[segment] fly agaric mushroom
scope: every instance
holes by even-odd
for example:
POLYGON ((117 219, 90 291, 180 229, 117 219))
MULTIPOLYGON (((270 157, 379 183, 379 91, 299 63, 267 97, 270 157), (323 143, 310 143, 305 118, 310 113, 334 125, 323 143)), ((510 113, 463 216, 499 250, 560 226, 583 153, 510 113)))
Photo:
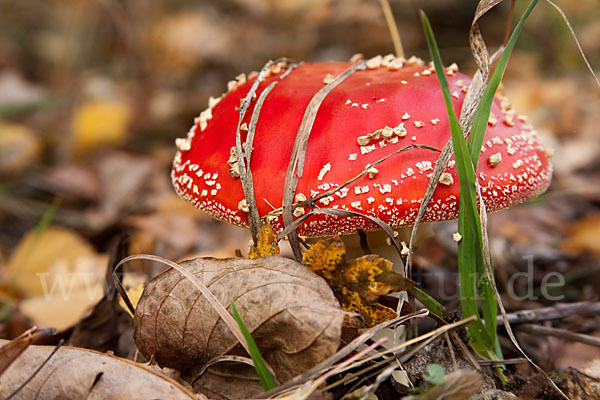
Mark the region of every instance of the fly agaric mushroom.
MULTIPOLYGON (((316 201, 315 206, 354 211, 381 219, 393 227, 413 224, 438 156, 437 152, 420 148, 400 152, 374 167, 369 165, 406 145, 419 144, 441 149, 450 138, 448 119, 443 97, 433 66, 413 57, 407 60, 390 56, 371 58, 340 82, 326 95, 318 108, 305 153, 305 164, 295 192, 295 201, 299 202, 340 186, 366 169, 368 173, 333 194, 316 201)), ((247 78, 242 74, 228 84, 228 92, 217 99, 210 98, 209 106, 196 120, 186 138, 177 140, 178 151, 173 163, 172 180, 177 193, 200 209, 223 221, 248 227, 248 207, 239 177, 239 166, 236 154, 236 131, 238 124, 240 106, 258 75, 254 73, 247 78)), ((285 176, 295 139, 309 103, 315 94, 349 67, 351 63, 334 62, 304 63, 293 67, 283 62, 272 65, 255 90, 258 95, 273 82, 278 82, 264 99, 256 127, 251 163, 255 197, 260 217, 282 206, 285 176)), ((500 210, 533 197, 545 191, 551 180, 552 170, 544 149, 526 118, 516 114, 505 98, 497 97, 493 104, 477 170, 482 195, 488 211, 500 210)), ((424 221, 455 219, 458 213, 459 184, 455 163, 451 160, 442 175, 424 217, 424 221)), ((319 236, 354 233, 357 229, 370 230, 379 229, 376 224, 365 218, 350 218, 317 214, 297 229, 298 235, 319 236)), ((452 95, 455 111, 459 114, 471 80, 453 64, 445 70, 452 95)), ((244 141, 256 102, 254 98, 241 124, 240 132, 244 141)), ((283 219, 280 215, 270 222, 276 231, 283 229, 283 219)), ((295 208, 292 215, 299 217, 310 210, 308 206, 295 208)))

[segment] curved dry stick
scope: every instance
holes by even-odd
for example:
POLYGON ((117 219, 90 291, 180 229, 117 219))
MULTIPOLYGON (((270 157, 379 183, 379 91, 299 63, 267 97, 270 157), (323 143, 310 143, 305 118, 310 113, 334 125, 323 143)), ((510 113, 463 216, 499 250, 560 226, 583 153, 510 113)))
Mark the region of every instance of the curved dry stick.
POLYGON ((286 226, 277 236, 277 240, 280 240, 291 233, 302 224, 306 222, 311 216, 318 214, 330 215, 344 217, 360 217, 368 219, 378 225, 387 233, 398 253, 401 255, 401 246, 394 234, 393 229, 386 223, 379 218, 359 213, 354 211, 328 208, 318 208, 320 209, 315 209, 295 220, 289 225, 286 226))
POLYGON ((583 59, 587 67, 592 74, 598 86, 600 86, 600 80, 597 75, 593 69, 584 52, 579 41, 571 24, 565 14, 563 10, 556 4, 550 0, 546 0, 560 15, 570 31, 571 34, 575 41, 578 48, 579 52, 583 59))
MULTIPOLYGON (((293 203, 292 208, 307 206, 313 207, 316 201, 334 194, 345 187, 346 187, 361 177, 369 172, 369 169, 381 163, 396 154, 412 149, 425 149, 439 152, 441 151, 428 145, 416 144, 412 144, 404 147, 391 153, 372 163, 366 165, 361 172, 349 180, 340 185, 309 199, 293 203)), ((283 208, 281 207, 271 211, 263 217, 265 218, 278 216, 283 213, 283 208)))
MULTIPOLYGON (((259 85, 270 67, 279 63, 292 61, 286 58, 281 58, 269 62, 262 68, 246 96, 242 101, 239 110, 239 118, 236 130, 236 153, 240 174, 240 178, 245 198, 249 206, 248 220, 253 242, 257 244, 258 234, 261 225, 253 189, 252 177, 249 162, 249 158, 244 157, 241 141, 241 127, 243 119, 259 85)), ((253 117, 260 112, 260 108, 257 104, 258 110, 255 108, 253 117)), ((270 92, 271 89, 267 88, 265 96, 270 92)), ((254 134, 249 132, 247 136, 252 136, 252 141, 254 134)))
MULTIPOLYGON (((261 110, 266 97, 276 85, 278 81, 274 81, 268 87, 264 89, 258 99, 252 115, 245 144, 245 150, 242 162, 238 162, 240 170, 240 178, 249 209, 248 219, 250 230, 255 245, 258 239, 258 232, 260 231, 261 223, 260 216, 258 212, 254 190, 252 172, 250 164, 256 127, 261 110)), ((238 131, 236 134, 236 151, 241 148, 241 136, 238 131)), ((238 152, 238 161, 240 159, 238 152)))

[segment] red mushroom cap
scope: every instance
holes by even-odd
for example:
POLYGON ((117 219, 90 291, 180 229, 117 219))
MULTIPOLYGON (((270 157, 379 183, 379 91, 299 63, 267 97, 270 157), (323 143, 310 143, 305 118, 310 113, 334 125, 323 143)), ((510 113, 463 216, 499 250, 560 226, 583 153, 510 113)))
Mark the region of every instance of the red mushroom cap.
MULTIPOLYGON (((296 189, 296 199, 309 198, 339 186, 358 175, 366 166, 407 145, 420 144, 442 149, 450 137, 447 113, 440 87, 433 68, 416 59, 403 60, 387 56, 368 60, 366 69, 354 72, 331 91, 320 105, 309 137, 303 174, 296 189)), ((256 77, 249 79, 242 75, 229 84, 229 91, 219 99, 211 99, 207 110, 200 115, 185 139, 177 139, 178 149, 172 171, 172 180, 177 193, 200 209, 219 219, 236 225, 247 226, 248 220, 240 178, 231 175, 236 168, 235 139, 239 116, 238 109, 256 77)), ((263 216, 282 205, 285 175, 296 136, 308 103, 324 85, 346 69, 351 63, 305 63, 290 71, 286 65, 276 64, 259 85, 256 94, 260 94, 271 82, 279 81, 264 101, 256 129, 251 162, 255 195, 259 214, 263 216)), ((536 196, 547 188, 551 180, 552 168, 535 132, 505 99, 495 98, 477 169, 477 175, 488 211, 502 209, 536 196)), ((415 219, 439 153, 425 149, 411 149, 392 156, 345 188, 316 202, 316 206, 349 210, 379 218, 392 226, 411 225, 415 219)), ((455 219, 458 212, 459 184, 454 160, 450 160, 423 218, 427 221, 455 219)), ((370 230, 379 228, 366 218, 348 218, 320 214, 314 216, 298 228, 299 235, 316 236, 353 233, 358 228, 370 230)), ((453 65, 445 69, 458 116, 471 80, 453 65)), ((280 216, 271 221, 273 228, 279 231, 284 226, 280 216)), ((243 121, 249 123, 256 100, 252 101, 243 121)), ((311 209, 305 207, 294 211, 296 218, 311 209)), ((242 142, 247 133, 242 130, 242 142)))

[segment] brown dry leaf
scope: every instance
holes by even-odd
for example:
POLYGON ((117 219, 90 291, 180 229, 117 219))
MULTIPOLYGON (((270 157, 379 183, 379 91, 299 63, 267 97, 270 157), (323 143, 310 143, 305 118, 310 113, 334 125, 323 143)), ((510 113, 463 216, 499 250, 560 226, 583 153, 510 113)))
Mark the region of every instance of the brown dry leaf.
POLYGON ((462 400, 470 398, 478 393, 483 384, 483 380, 480 374, 472 370, 460 369, 444 376, 442 384, 434 386, 426 392, 419 395, 405 397, 406 399, 413 400, 462 400))
MULTIPOLYGON (((307 267, 327 280, 345 311, 357 313, 363 318, 365 327, 370 327, 394 318, 398 315, 392 309, 377 303, 378 297, 391 293, 409 289, 416 284, 400 274, 392 271, 392 263, 387 260, 376 255, 368 255, 346 262, 345 257, 345 247, 340 237, 334 237, 321 240, 311 247, 303 256, 303 261, 307 267)), ((349 321, 348 325, 355 326, 355 321, 349 321)))
POLYGON ((101 182, 98 176, 89 165, 78 164, 62 164, 47 169, 41 179, 50 192, 58 193, 62 197, 68 197, 72 196, 78 199, 83 199, 91 201, 98 201, 102 194, 101 182))
POLYGON ((253 260, 261 257, 270 256, 280 256, 280 249, 278 245, 276 235, 271 227, 268 223, 264 223, 261 228, 258 235, 258 240, 256 246, 251 245, 249 253, 248 258, 253 260))
MULTIPOLYGON (((596 362, 598 367, 600 367, 600 348, 585 343, 573 341, 567 341, 557 338, 547 338, 549 346, 548 351, 553 355, 553 364, 557 370, 566 370, 572 368, 582 369, 596 362)), ((596 331, 587 333, 593 338, 600 339, 600 331, 596 331)), ((600 374, 600 368, 598 368, 598 374, 600 374)))
POLYGON ((183 72, 187 71, 209 60, 213 61, 226 60, 231 56, 231 49, 236 47, 229 32, 235 28, 227 15, 215 15, 214 10, 200 9, 199 12, 189 9, 184 12, 178 13, 163 13, 161 19, 157 21, 149 32, 146 44, 154 56, 152 60, 161 70, 183 72))
MULTIPOLYGON (((194 394, 178 383, 140 364, 124 359, 93 351, 65 346, 59 349, 24 388, 14 398, 59 399, 104 399, 108 398, 131 399, 151 398, 174 399, 196 399, 205 397, 194 394)), ((47 346, 30 346, 0 377, 0 398, 6 398, 28 379, 50 355, 54 348, 47 346)), ((0 340, 0 345, 7 342, 0 340)))
POLYGON ((133 155, 122 152, 107 153, 97 164, 97 171, 102 187, 102 193, 99 208, 89 214, 89 222, 95 229, 100 230, 118 220, 122 212, 129 206, 134 210, 140 207, 139 203, 144 200, 140 194, 144 193, 156 174, 158 167, 152 158, 133 155))
POLYGON ((40 330, 35 327, 25 332, 11 341, 0 345, 0 375, 27 349, 32 342, 43 336, 54 333, 53 329, 40 330))
MULTIPOLYGON (((51 294, 29 298, 22 301, 19 305, 19 309, 23 315, 30 319, 36 325, 46 327, 54 327, 58 330, 64 330, 73 326, 81 320, 94 306, 103 296, 103 287, 100 281, 101 277, 98 278, 93 284, 91 280, 81 283, 85 286, 73 287, 77 284, 75 278, 69 278, 63 286, 59 283, 57 288, 51 294)), ((98 264, 105 264, 104 260, 98 264)))
POLYGON ((215 393, 227 399, 238 399, 259 398, 264 392, 261 382, 255 370, 250 361, 249 363, 243 362, 244 357, 236 356, 229 356, 224 360, 210 366, 194 386, 194 390, 203 393, 208 397, 218 397, 212 395, 215 393))
MULTIPOLYGON (((201 258, 180 262, 181 266, 187 269, 206 285, 221 303, 228 306, 234 300, 241 316, 265 359, 275 372, 277 380, 284 382, 315 365, 335 353, 340 342, 341 326, 344 315, 326 282, 295 261, 279 257, 265 257, 255 260, 238 258, 224 259, 201 258)), ((153 280, 146 288, 136 308, 134 335, 138 348, 147 357, 153 357, 159 364, 185 371, 194 366, 198 367, 217 356, 228 354, 245 355, 234 336, 209 303, 198 291, 190 281, 173 269, 168 269, 153 280)))
POLYGON ((565 387, 568 395, 572 400, 595 399, 600 398, 600 359, 597 358, 589 363, 580 371, 574 368, 569 369, 567 377, 561 384, 561 386, 565 387))
POLYGON ((574 253, 588 251, 596 254, 600 254, 600 241, 598 241, 598 236, 600 233, 600 212, 576 221, 567 228, 567 237, 562 246, 565 251, 574 253))

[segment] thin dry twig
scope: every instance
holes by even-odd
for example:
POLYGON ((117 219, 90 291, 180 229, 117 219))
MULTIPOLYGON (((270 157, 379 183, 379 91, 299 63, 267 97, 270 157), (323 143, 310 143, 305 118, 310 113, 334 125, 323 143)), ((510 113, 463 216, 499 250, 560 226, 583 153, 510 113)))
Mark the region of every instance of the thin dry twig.
POLYGON ((444 333, 444 338, 448 347, 450 353, 452 364, 454 370, 458 369, 458 366, 453 346, 450 337, 448 333, 446 333, 445 335, 444 333))
MULTIPOLYGON (((323 87, 313 96, 306 109, 296 136, 285 179, 283 198, 283 219, 285 227, 294 221, 292 211, 292 205, 294 196, 298 181, 303 175, 304 160, 309 137, 319 108, 326 96, 337 86, 356 71, 366 69, 366 61, 359 61, 348 68, 340 74, 331 82, 323 87)), ((297 261, 301 261, 302 257, 297 233, 293 231, 288 234, 289 241, 297 261)))
MULTIPOLYGON (((258 238, 258 233, 261 226, 260 217, 256 203, 250 166, 250 157, 244 154, 241 142, 241 125, 246 113, 259 85, 262 81, 268 70, 274 65, 291 61, 286 58, 280 58, 276 60, 268 62, 261 70, 246 96, 242 101, 239 110, 239 118, 236 130, 236 153, 240 174, 240 178, 246 201, 249 207, 248 220, 253 241, 256 245, 258 238)), ((254 129, 265 97, 272 89, 273 84, 263 91, 264 96, 261 94, 262 101, 255 107, 252 118, 255 119, 254 129)), ((246 142, 246 148, 251 152, 254 135, 254 131, 249 130, 246 142), (248 148, 248 142, 250 142, 250 146, 248 148)))
POLYGON ((505 46, 508 42, 510 36, 511 26, 514 9, 515 4, 515 0, 511 0, 511 1, 507 17, 504 40, 503 41, 503 42, 505 46))
POLYGON ((414 318, 422 318, 428 316, 430 311, 423 309, 404 316, 400 316, 394 319, 387 321, 367 330, 344 347, 335 354, 304 373, 272 390, 259 397, 260 398, 272 398, 282 393, 287 390, 317 377, 327 370, 333 365, 356 350, 356 349, 383 329, 403 323, 414 318))
MULTIPOLYGON (((266 88, 263 91, 260 95, 255 106, 248 129, 248 132, 245 144, 244 158, 243 162, 238 163, 240 170, 240 178, 243 183, 244 194, 249 208, 249 212, 248 216, 251 233, 255 246, 258 239, 258 233, 260 230, 260 217, 257 206, 254 191, 252 171, 250 165, 255 133, 259 115, 266 97, 276 85, 278 81, 274 81, 266 88)), ((240 135, 236 135, 236 153, 242 144, 238 144, 238 139, 241 141, 240 135)), ((239 161, 239 152, 238 159, 239 161)))
POLYGON ((450 335, 453 341, 461 350, 466 359, 474 369, 481 372, 481 361, 477 360, 473 353, 456 332, 452 332, 450 335))
POLYGON ((588 345, 600 348, 600 338, 589 335, 573 332, 563 329, 540 325, 530 324, 522 324, 517 328, 519 331, 536 335, 551 336, 566 339, 572 341, 580 342, 588 345))
POLYGON ((587 67, 594 77, 596 82, 599 87, 600 85, 600 80, 589 62, 584 52, 578 39, 572 26, 564 12, 557 4, 550 0, 546 0, 560 15, 567 26, 570 32, 576 43, 579 52, 585 63, 587 67))
POLYGON ((10 400, 15 396, 31 382, 31 381, 44 367, 57 352, 64 343, 62 338, 57 345, 44 361, 40 365, 31 375, 31 376, 22 383, 14 392, 7 396, 5 400, 10 400))
MULTIPOLYGON (((572 315, 587 316, 595 316, 600 315, 600 302, 586 302, 569 303, 565 304, 557 304, 553 306, 529 310, 523 310, 507 314, 508 322, 512 325, 525 323, 529 323, 561 319, 566 318, 572 315)), ((502 316, 498 316, 498 323, 502 323, 502 316)))
MULTIPOLYGON (((351 184, 358 179, 369 172, 369 169, 383 162, 394 155, 411 149, 425 149, 439 152, 440 150, 427 145, 417 144, 412 144, 404 147, 391 153, 372 163, 366 165, 361 172, 349 180, 340 185, 304 201, 299 201, 292 204, 292 208, 308 206, 315 207, 315 203, 321 199, 332 195, 351 184)), ((283 209, 281 206, 280 208, 274 209, 264 216, 266 218, 279 216, 283 214, 283 209)))

